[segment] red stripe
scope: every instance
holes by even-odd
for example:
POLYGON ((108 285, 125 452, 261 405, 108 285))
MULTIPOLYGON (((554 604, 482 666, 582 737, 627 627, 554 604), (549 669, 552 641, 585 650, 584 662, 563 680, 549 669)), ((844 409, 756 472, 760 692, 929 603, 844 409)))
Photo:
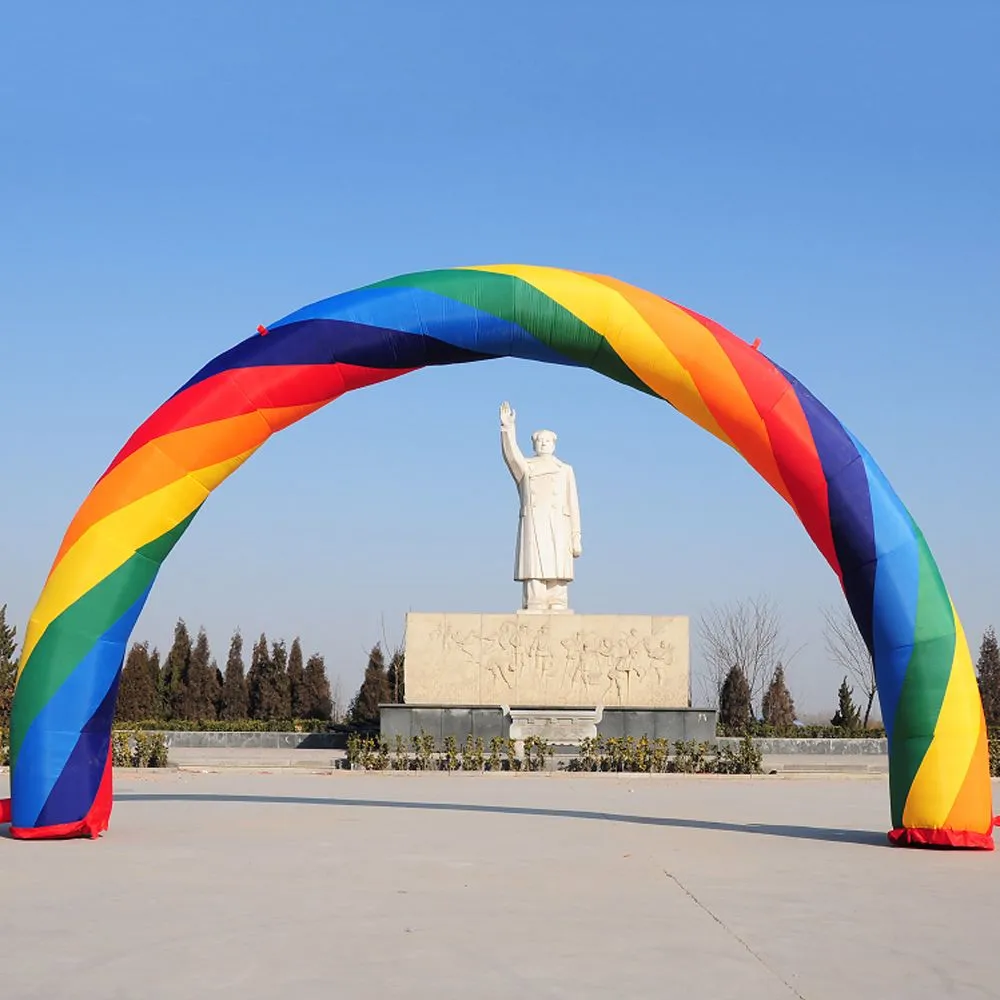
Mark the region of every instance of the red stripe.
POLYGON ((262 409, 327 403, 346 392, 416 370, 411 368, 383 369, 337 363, 328 365, 263 366, 228 370, 204 380, 166 401, 134 432, 101 477, 105 476, 126 458, 156 438, 177 431, 262 409))
POLYGON ((69 823, 27 828, 11 827, 10 832, 13 838, 24 840, 39 840, 85 838, 95 839, 108 828, 112 805, 112 774, 112 749, 109 745, 109 750, 101 782, 93 803, 85 816, 80 820, 69 823))
POLYGON ((892 830, 888 835, 889 842, 896 846, 911 846, 965 848, 991 851, 996 848, 992 832, 984 833, 963 830, 902 828, 892 830))
POLYGON ((806 418, 792 386, 770 360, 714 321, 692 310, 684 309, 713 332, 741 378, 766 428, 780 473, 789 491, 801 522, 821 553, 842 581, 842 574, 833 539, 826 478, 806 418))

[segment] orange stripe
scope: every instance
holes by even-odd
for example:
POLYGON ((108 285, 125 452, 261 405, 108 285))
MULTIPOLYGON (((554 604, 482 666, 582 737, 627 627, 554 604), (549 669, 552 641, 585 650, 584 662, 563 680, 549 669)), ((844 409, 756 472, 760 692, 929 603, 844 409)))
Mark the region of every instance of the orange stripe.
POLYGON ((663 298, 607 276, 589 275, 595 280, 618 291, 639 311, 689 373, 704 402, 743 458, 795 509, 795 505, 775 460, 766 427, 736 370, 714 333, 685 311, 663 298))
POLYGON ((187 474, 190 470, 210 467, 231 457, 257 448, 273 433, 300 419, 324 404, 312 403, 295 406, 271 408, 187 428, 152 439, 115 466, 97 483, 72 520, 53 563, 53 570, 81 536, 97 522, 138 499, 166 486, 187 474))
POLYGON ((984 716, 983 717, 976 746, 964 780, 944 824, 946 828, 963 830, 986 831, 992 823, 992 789, 988 766, 983 766, 984 758, 988 758, 988 739, 984 716))

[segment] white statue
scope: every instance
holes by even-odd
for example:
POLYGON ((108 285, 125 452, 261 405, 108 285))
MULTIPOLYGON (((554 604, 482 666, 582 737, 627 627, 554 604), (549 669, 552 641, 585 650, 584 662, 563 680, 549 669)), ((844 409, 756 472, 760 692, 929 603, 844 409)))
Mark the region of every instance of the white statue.
POLYGON ((503 457, 517 485, 520 499, 520 513, 517 537, 514 579, 523 582, 522 609, 535 612, 568 612, 568 584, 574 577, 573 560, 582 553, 579 507, 575 477, 572 467, 554 456, 556 434, 547 430, 536 431, 531 437, 535 456, 525 459, 516 442, 515 413, 506 401, 500 406, 501 442, 503 457))

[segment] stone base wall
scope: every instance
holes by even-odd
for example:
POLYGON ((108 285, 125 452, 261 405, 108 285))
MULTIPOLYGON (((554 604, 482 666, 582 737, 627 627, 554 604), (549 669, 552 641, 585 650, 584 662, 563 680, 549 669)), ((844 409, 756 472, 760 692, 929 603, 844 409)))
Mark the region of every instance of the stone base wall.
MULTIPOLYGON (((511 715, 504 707, 475 705, 459 706, 407 705, 381 705, 381 735, 392 744, 398 734, 408 739, 423 732, 434 736, 440 748, 448 736, 453 736, 461 747, 468 736, 482 737, 486 745, 495 735, 507 740, 511 735, 511 715)), ((650 739, 691 740, 715 742, 716 712, 708 709, 605 708, 596 728, 597 734, 606 738, 631 736, 637 739, 644 735, 650 739)))

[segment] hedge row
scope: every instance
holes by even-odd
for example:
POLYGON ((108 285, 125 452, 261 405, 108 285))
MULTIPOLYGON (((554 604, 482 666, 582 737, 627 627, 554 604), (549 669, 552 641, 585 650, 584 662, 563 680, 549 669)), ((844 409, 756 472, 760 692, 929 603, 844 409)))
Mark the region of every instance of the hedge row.
POLYGON ((148 731, 203 732, 289 732, 308 733, 344 730, 345 726, 331 723, 327 720, 311 719, 292 719, 270 720, 247 719, 239 720, 208 720, 196 721, 180 719, 150 719, 121 724, 130 728, 148 731))
MULTIPOLYGON (((446 737, 443 750, 438 750, 434 736, 424 733, 408 740, 399 734, 391 746, 383 737, 351 736, 348 741, 348 766, 352 769, 376 770, 513 771, 541 771, 554 752, 553 746, 541 738, 529 737, 524 740, 521 754, 512 738, 492 737, 488 749, 482 737, 468 736, 460 749, 455 736, 446 737)), ((633 737, 587 739, 582 742, 579 755, 559 766, 564 770, 597 772, 761 774, 762 754, 749 735, 736 747, 716 747, 706 742, 678 741, 673 744, 662 738, 651 740, 644 736, 637 739, 633 737)))
MULTIPOLYGON (((117 729, 112 732, 112 764, 116 767, 138 767, 142 768, 165 767, 168 763, 168 749, 166 739, 162 733, 144 732, 136 728, 117 729)), ((0 729, 0 766, 10 766, 9 732, 5 729, 0 729)))

